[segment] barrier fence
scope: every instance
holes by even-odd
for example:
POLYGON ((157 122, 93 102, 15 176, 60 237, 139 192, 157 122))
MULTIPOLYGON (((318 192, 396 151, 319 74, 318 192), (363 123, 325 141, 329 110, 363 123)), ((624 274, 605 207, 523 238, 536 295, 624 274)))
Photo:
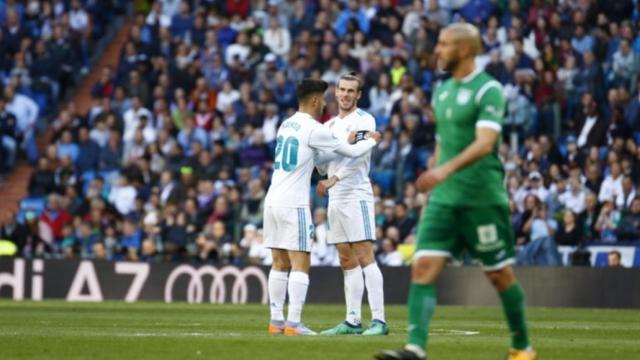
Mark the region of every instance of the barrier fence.
MULTIPOLYGON (((120 262, 52 260, 1 259, 0 264, 0 299, 29 300, 64 299, 68 301, 98 302, 108 300, 119 300, 128 302, 149 301, 204 303, 268 303, 267 280, 269 268, 201 265, 166 263, 120 262)), ((516 268, 516 272, 527 293, 528 303, 534 306, 601 307, 622 308, 640 307, 640 269, 571 267, 545 268, 532 267, 528 268, 516 268)), ((499 305, 498 298, 479 267, 447 267, 438 283, 438 300, 440 304, 463 305, 499 305)), ((344 303, 342 272, 338 267, 318 267, 311 270, 311 284, 308 296, 308 303, 344 303)), ((411 269, 405 267, 381 268, 385 279, 385 301, 390 304, 406 304, 411 269)))

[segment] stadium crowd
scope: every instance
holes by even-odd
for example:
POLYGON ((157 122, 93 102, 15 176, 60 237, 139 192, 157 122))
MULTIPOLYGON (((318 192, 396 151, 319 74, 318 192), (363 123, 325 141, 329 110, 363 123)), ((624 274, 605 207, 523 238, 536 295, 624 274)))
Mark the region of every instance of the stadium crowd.
POLYGON ((36 164, 38 157, 36 140, 39 117, 48 115, 57 108, 59 101, 65 98, 77 79, 77 74, 87 74, 90 57, 95 48, 91 43, 105 37, 109 20, 119 10, 115 1, 82 1, 78 0, 56 1, 31 1, 1 0, 0 5, 0 96, 0 176, 13 168, 19 155, 24 154, 31 164, 36 164))
MULTIPOLYGON (((640 240, 640 198, 637 194, 640 176, 640 100, 638 81, 640 66, 640 4, 630 0, 609 1, 581 0, 362 1, 264 0, 161 0, 150 3, 148 12, 138 12, 116 68, 101 68, 101 79, 92 87, 93 106, 87 114, 79 114, 71 102, 60 107, 48 124, 54 140, 41 155, 26 153, 37 164, 29 184, 29 197, 3 221, 0 237, 14 240, 24 256, 33 257, 195 261, 219 264, 270 264, 270 255, 261 242, 263 199, 269 186, 277 125, 295 111, 296 106, 295 83, 308 75, 331 83, 324 122, 338 112, 332 88, 339 76, 352 69, 365 80, 359 106, 374 115, 384 140, 372 152, 371 177, 375 192, 378 258, 383 265, 401 266, 410 256, 418 215, 429 197, 416 191, 412 181, 428 166, 435 143, 435 125, 429 101, 433 90, 446 75, 438 71, 434 50, 440 27, 456 21, 472 22, 481 29, 485 52, 476 62, 502 83, 508 104, 499 155, 503 161, 521 264, 559 265, 557 245, 618 244, 640 240)), ((42 1, 1 1, 0 77, 6 85, 0 105, 3 149, 16 149, 15 142, 29 143, 30 106, 15 103, 30 88, 44 85, 53 100, 65 91, 64 72, 86 64, 88 38, 96 37, 101 12, 94 9, 100 1, 42 1), (86 26, 75 29, 72 20, 78 10, 91 20, 91 33, 86 26), (34 14, 31 8, 35 2, 43 9, 34 14), (16 137, 9 132, 14 116, 16 137)), ((326 245, 326 200, 313 195, 316 240, 311 257, 314 265, 338 265, 335 249, 326 245)))

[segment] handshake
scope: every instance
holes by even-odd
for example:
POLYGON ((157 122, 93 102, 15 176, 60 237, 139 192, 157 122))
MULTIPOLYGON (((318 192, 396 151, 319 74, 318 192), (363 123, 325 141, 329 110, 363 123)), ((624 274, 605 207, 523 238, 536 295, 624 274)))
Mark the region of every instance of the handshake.
POLYGON ((359 130, 361 131, 351 131, 347 139, 350 144, 354 144, 358 142, 363 140, 372 139, 378 144, 380 143, 381 139, 381 133, 376 131, 359 130))

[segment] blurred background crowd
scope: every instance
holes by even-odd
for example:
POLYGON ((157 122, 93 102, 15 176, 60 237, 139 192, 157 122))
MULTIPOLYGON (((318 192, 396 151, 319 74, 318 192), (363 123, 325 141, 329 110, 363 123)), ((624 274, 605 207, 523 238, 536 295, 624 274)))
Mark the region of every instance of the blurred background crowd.
MULTIPOLYGON (((0 238, 12 239, 25 257, 192 261, 217 264, 270 264, 270 253, 262 244, 263 199, 269 185, 277 126, 296 110, 295 84, 308 75, 330 82, 325 120, 338 113, 332 85, 347 71, 356 71, 365 81, 359 106, 374 115, 384 140, 373 150, 371 178, 376 196, 377 254, 382 265, 400 266, 411 257, 418 217, 429 197, 417 193, 412 181, 426 168, 434 148, 435 126, 430 100, 434 88, 448 75, 438 72, 434 49, 440 28, 452 22, 469 21, 480 28, 485 50, 476 63, 502 83, 508 101, 499 156, 503 161, 521 264, 559 265, 558 245, 635 244, 640 240, 640 198, 637 194, 640 176, 640 99, 638 88, 640 45, 640 4, 633 0, 413 0, 191 0, 137 1, 127 42, 122 47, 118 66, 101 68, 101 76, 91 90, 93 105, 88 113, 80 113, 73 102, 64 101, 73 73, 88 71, 93 42, 103 36, 111 15, 122 10, 118 1, 65 0, 1 0, 0 5, 0 81, 1 171, 7 173, 23 157, 34 166, 27 197, 17 211, 0 220, 0 238), (39 152, 35 142, 38 121, 44 122, 52 141, 39 152)), ((335 249, 326 245, 326 200, 311 194, 317 235, 312 254, 313 265, 338 265, 335 249)))

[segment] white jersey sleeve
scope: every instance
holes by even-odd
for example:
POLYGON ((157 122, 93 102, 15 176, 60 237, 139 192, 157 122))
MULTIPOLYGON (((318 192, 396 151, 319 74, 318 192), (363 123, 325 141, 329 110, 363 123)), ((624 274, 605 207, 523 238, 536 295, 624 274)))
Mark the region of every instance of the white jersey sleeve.
POLYGON ((376 142, 371 138, 353 145, 347 143, 336 136, 328 129, 322 126, 316 126, 311 132, 309 140, 309 146, 321 153, 326 152, 335 152, 341 155, 353 158, 360 156, 367 152, 376 145, 376 142))

